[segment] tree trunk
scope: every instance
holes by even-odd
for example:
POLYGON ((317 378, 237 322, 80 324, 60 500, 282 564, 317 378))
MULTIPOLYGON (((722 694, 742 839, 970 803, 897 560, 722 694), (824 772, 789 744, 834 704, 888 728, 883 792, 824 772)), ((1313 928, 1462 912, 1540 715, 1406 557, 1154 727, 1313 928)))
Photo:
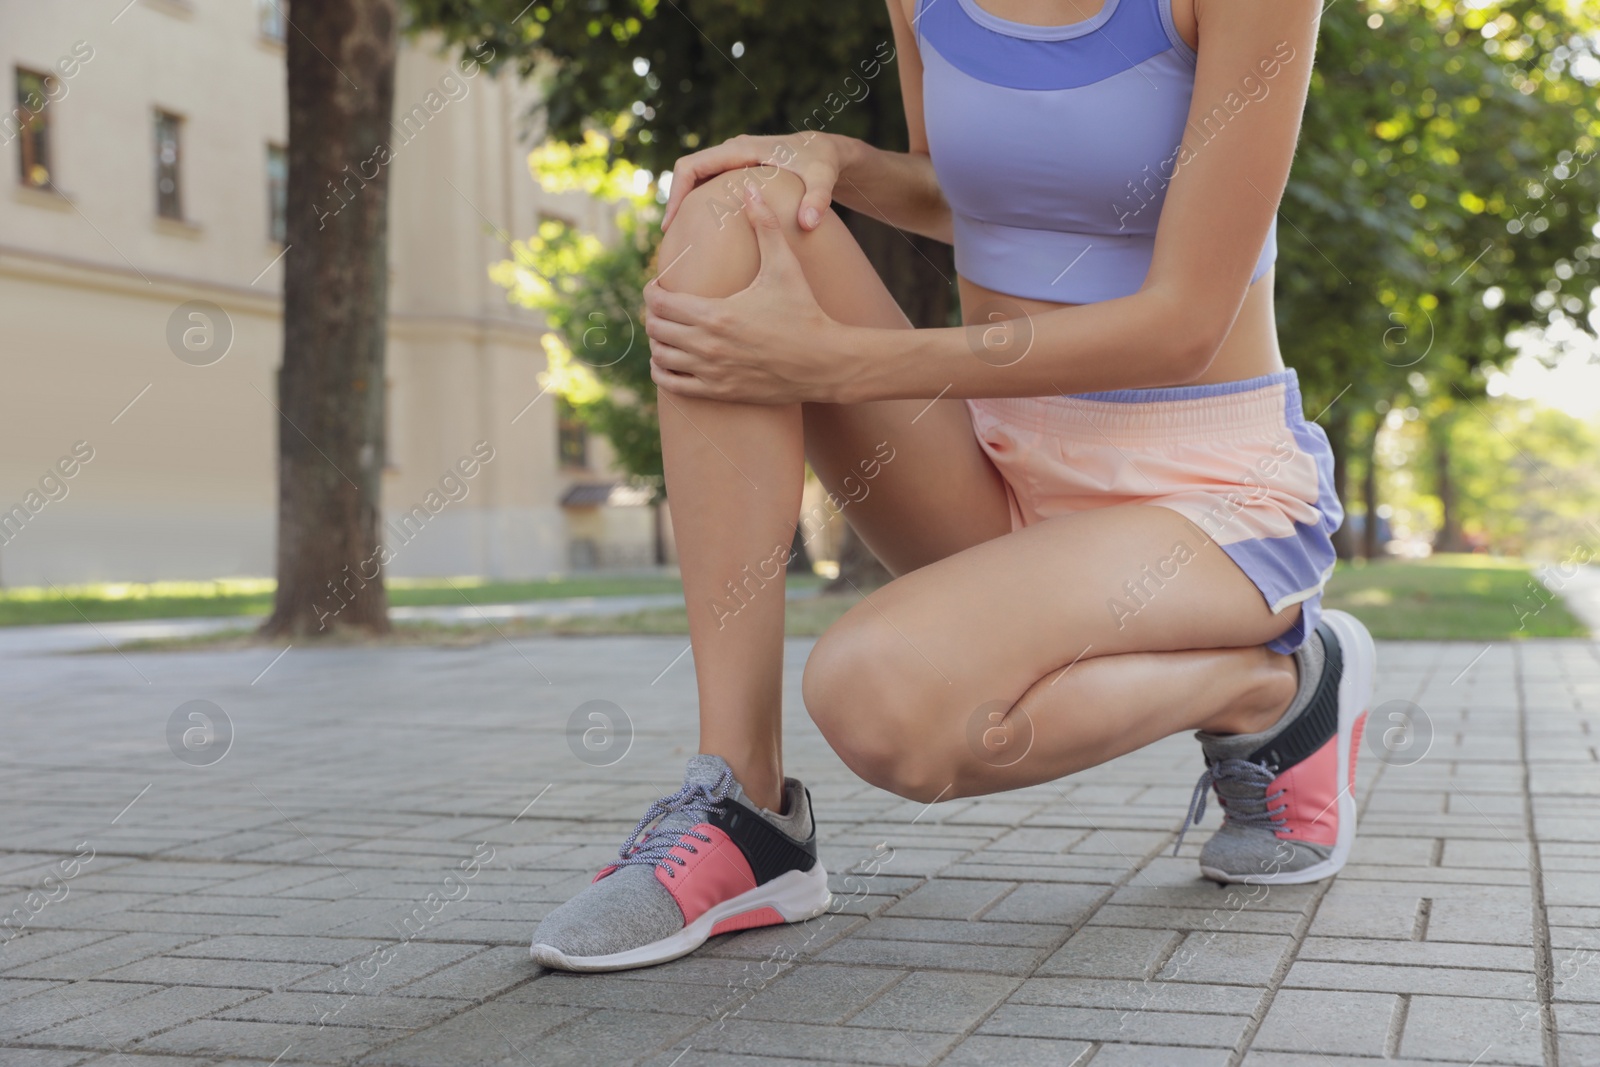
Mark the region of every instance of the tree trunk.
POLYGON ((379 543, 380 483, 384 457, 384 364, 387 275, 387 192, 397 35, 396 0, 322 0, 294 6, 294 28, 287 37, 289 160, 283 324, 283 359, 275 402, 279 409, 279 461, 278 583, 273 613, 262 627, 262 634, 315 636, 341 626, 382 633, 389 628, 382 570, 389 551, 379 543))
POLYGON ((847 522, 839 551, 839 574, 823 588, 824 593, 868 592, 890 581, 892 576, 885 566, 880 562, 847 522))
POLYGON ((1434 466, 1435 480, 1435 493, 1441 504, 1441 525, 1436 537, 1435 552, 1469 552, 1460 524, 1456 493, 1451 470, 1450 428, 1452 419, 1450 415, 1443 414, 1429 422, 1428 433, 1434 466))
POLYGON ((814 570, 813 562, 809 554, 803 529, 803 524, 798 524, 796 528, 791 545, 791 553, 785 568, 787 574, 812 574, 814 570))
MULTIPOLYGON (((1351 429, 1348 416, 1336 404, 1328 412, 1329 421, 1326 430, 1333 459, 1333 489, 1338 499, 1343 503, 1348 501, 1348 472, 1349 444, 1351 429)), ((1337 557, 1342 560, 1355 559, 1356 547, 1348 518, 1331 537, 1337 557)))
POLYGON ((1380 554, 1378 539, 1379 508, 1377 475, 1378 469, 1376 454, 1378 438, 1385 421, 1381 414, 1376 414, 1372 429, 1365 444, 1365 463, 1362 484, 1364 514, 1361 554, 1367 560, 1378 558, 1380 554))
MULTIPOLYGON (((892 228, 872 218, 834 205, 890 293, 915 328, 936 328, 950 325, 954 302, 954 280, 953 250, 949 245, 892 228)), ((839 576, 825 588, 827 592, 850 591, 852 587, 867 590, 884 584, 892 577, 847 523, 840 547, 839 576)))

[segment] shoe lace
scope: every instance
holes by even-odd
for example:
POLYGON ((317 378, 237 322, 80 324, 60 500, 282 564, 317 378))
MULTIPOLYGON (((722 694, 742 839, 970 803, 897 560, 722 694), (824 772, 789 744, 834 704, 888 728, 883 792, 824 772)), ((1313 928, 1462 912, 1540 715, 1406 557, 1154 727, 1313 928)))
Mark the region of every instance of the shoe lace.
POLYGON ((1265 762, 1256 763, 1236 758, 1227 758, 1208 765, 1199 777, 1173 851, 1176 856, 1189 827, 1198 825, 1204 817, 1209 790, 1218 783, 1235 782, 1257 795, 1242 792, 1237 796, 1228 796, 1218 789, 1219 803, 1224 807, 1224 820, 1238 825, 1261 828, 1275 832, 1286 824, 1283 814, 1287 809, 1287 803, 1270 806, 1282 798, 1286 791, 1281 789, 1268 793, 1277 775, 1265 762))
POLYGON ((654 801, 619 849, 618 868, 631 865, 664 865, 669 877, 675 877, 675 869, 670 864, 685 865, 685 860, 680 856, 672 855, 672 850, 680 845, 691 854, 698 851, 686 838, 692 838, 710 844, 711 838, 693 829, 675 832, 651 825, 674 813, 704 816, 724 800, 732 790, 734 779, 731 771, 724 770, 714 785, 697 782, 686 783, 680 790, 654 801))

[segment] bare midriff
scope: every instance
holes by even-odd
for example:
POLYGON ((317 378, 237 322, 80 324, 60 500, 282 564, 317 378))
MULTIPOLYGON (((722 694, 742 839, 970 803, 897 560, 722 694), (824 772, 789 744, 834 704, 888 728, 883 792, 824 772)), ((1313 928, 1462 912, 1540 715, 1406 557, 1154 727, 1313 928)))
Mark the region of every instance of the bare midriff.
MULTIPOLYGON (((1274 270, 1270 268, 1249 287, 1245 299, 1229 333, 1204 373, 1190 382, 1170 384, 1211 384, 1243 380, 1273 373, 1285 369, 1278 341, 1273 299, 1274 270)), ((996 292, 960 276, 958 283, 963 308, 973 308, 996 303, 1013 308, 1019 306, 1027 315, 1037 315, 1069 305, 1018 297, 996 292)))

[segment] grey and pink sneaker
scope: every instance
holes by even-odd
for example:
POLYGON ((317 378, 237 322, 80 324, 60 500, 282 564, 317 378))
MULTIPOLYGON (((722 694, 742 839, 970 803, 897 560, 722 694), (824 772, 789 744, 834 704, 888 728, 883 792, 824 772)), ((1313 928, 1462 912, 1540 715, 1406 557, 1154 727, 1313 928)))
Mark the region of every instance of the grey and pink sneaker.
POLYGON ((588 887, 545 917, 533 933, 531 959, 548 968, 583 972, 627 969, 661 963, 690 953, 712 936, 763 926, 795 922, 821 915, 831 902, 826 873, 818 858, 809 794, 799 780, 785 779, 785 813, 780 815, 752 805, 723 758, 701 754, 689 759, 683 788, 653 803, 619 850, 619 859, 600 871, 588 887))
POLYGON ((1363 624, 1343 611, 1328 610, 1314 632, 1296 653, 1302 680, 1301 691, 1282 720, 1266 732, 1246 735, 1197 734, 1207 765, 1198 782, 1182 832, 1203 818, 1208 789, 1214 789, 1223 812, 1223 825, 1202 848, 1199 859, 1203 876, 1222 883, 1299 884, 1327 878, 1343 868, 1353 843, 1357 817, 1354 790, 1358 750, 1373 691, 1376 647, 1363 624))

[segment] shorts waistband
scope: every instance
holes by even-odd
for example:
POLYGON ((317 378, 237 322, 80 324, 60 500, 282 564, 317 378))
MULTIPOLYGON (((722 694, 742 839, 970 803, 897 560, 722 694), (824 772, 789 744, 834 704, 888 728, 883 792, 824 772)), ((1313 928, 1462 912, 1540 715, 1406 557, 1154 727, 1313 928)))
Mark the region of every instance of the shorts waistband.
POLYGON ((1292 368, 1262 376, 1230 382, 1150 389, 1132 389, 1043 397, 974 399, 968 403, 1006 422, 1055 436, 1091 440, 1114 438, 1131 440, 1229 438, 1283 435, 1291 419, 1303 418, 1297 373, 1292 368))

